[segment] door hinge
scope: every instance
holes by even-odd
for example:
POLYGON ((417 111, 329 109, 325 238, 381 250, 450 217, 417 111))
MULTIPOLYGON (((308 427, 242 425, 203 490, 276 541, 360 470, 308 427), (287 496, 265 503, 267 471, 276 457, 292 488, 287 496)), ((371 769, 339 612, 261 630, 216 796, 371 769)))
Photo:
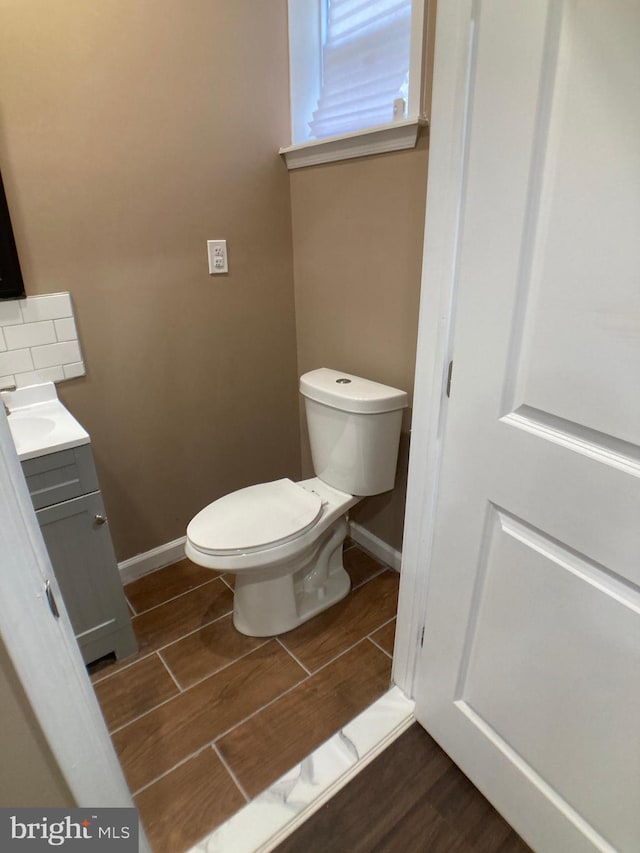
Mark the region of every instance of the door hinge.
POLYGON ((451 387, 452 375, 453 363, 453 359, 449 363, 446 390, 446 394, 447 398, 450 398, 451 387))
POLYGON ((424 643, 425 627, 423 624, 421 631, 420 638, 420 648, 423 648, 424 643))
POLYGON ((53 592, 51 588, 51 584, 48 579, 45 584, 45 593, 50 609, 52 613, 55 618, 60 618, 60 614, 57 605, 53 592))

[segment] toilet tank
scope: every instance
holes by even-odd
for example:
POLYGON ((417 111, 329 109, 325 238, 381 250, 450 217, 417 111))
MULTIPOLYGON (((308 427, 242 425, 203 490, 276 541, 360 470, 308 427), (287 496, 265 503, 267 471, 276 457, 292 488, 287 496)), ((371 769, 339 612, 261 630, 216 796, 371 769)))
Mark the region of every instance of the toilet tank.
POLYGON ((403 391, 351 375, 324 368, 305 373, 300 379, 300 391, 304 398, 313 464, 316 476, 334 488, 352 495, 364 496, 382 493, 394 487, 399 442, 403 410, 408 404, 407 394, 403 391))

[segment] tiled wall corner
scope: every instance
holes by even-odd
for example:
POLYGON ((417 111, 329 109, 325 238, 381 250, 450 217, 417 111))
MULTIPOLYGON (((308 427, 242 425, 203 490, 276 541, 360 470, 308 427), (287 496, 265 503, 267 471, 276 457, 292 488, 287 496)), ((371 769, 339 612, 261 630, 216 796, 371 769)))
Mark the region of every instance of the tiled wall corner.
POLYGON ((22 387, 46 381, 57 382, 85 375, 85 367, 80 349, 70 293, 59 293, 29 297, 23 300, 0 301, 0 388, 15 385, 22 387))

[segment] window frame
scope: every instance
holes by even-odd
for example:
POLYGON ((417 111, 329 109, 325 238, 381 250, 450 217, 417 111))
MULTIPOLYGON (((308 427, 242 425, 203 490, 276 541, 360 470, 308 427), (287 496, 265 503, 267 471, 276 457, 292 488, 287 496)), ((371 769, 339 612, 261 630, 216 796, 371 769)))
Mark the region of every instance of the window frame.
POLYGON ((279 149, 289 169, 414 147, 416 143, 420 126, 428 124, 423 110, 424 98, 424 63, 425 27, 427 19, 426 0, 412 0, 409 82, 409 94, 406 118, 360 130, 319 139, 310 138, 307 122, 317 104, 322 78, 322 48, 325 25, 325 0, 288 0, 289 42, 289 85, 290 89, 291 139, 305 139, 279 149))

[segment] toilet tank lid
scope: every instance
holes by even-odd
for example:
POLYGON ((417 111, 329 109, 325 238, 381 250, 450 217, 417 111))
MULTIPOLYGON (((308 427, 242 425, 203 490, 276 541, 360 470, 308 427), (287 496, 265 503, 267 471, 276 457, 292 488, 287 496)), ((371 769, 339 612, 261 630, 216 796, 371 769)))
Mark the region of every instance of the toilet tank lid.
POLYGON ((303 396, 334 408, 349 412, 370 414, 394 411, 408 407, 408 395, 404 391, 352 375, 325 368, 319 368, 300 376, 300 391, 303 396))

